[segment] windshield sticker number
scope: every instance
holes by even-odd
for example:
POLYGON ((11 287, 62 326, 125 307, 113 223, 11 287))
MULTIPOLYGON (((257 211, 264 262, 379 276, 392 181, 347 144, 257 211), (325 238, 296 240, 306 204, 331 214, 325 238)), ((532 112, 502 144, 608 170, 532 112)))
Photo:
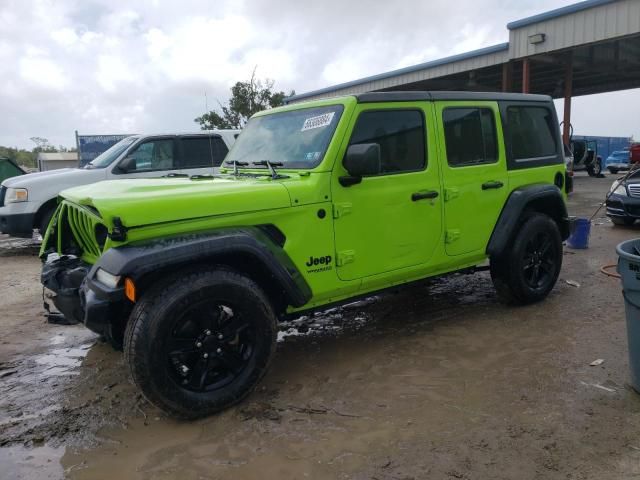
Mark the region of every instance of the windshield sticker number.
POLYGON ((318 128, 324 127, 330 125, 335 114, 335 112, 329 112, 322 115, 311 117, 306 119, 300 131, 305 131, 318 128))
POLYGON ((320 157, 322 153, 320 152, 309 152, 304 155, 305 160, 311 161, 318 160, 320 157))

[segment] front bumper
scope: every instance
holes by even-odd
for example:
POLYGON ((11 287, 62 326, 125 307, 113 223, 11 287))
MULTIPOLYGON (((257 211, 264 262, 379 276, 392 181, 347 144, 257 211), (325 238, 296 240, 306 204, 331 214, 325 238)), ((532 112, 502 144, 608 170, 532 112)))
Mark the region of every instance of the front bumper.
POLYGON ((630 168, 630 164, 628 163, 610 163, 606 165, 607 170, 608 169, 612 169, 620 171, 625 170, 629 170, 630 168))
POLYGON ((613 194, 606 200, 606 213, 608 217, 631 218, 640 219, 640 198, 619 195, 617 194, 613 194))
POLYGON ((33 233, 33 229, 35 214, 31 213, 24 213, 22 214, 0 214, 0 232, 17 237, 30 238, 33 233))
POLYGON ((91 330, 101 335, 109 335, 112 322, 121 319, 127 304, 123 287, 110 288, 103 285, 95 280, 96 266, 92 267, 73 255, 59 257, 51 256, 43 265, 41 281, 44 286, 55 293, 53 303, 67 319, 82 323, 91 330))
POLYGON ((29 238, 32 236, 37 210, 37 205, 33 202, 16 202, 6 204, 0 207, 0 232, 14 236, 29 238))

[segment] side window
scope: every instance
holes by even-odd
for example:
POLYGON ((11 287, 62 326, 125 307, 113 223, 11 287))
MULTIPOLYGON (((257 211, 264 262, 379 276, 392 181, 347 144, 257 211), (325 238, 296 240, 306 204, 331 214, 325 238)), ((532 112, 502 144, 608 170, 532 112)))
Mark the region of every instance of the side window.
POLYGON ((423 170, 426 164, 426 157, 425 140, 426 136, 424 120, 422 113, 416 110, 383 110, 379 111, 370 111, 361 113, 357 121, 349 144, 376 143, 380 145, 381 153, 381 174, 423 170))
POLYGON ((198 168, 215 166, 219 167, 228 152, 228 150, 223 140, 219 137, 203 137, 182 138, 181 142, 183 155, 182 162, 182 168, 198 168))
POLYGON ((453 167, 491 163, 495 163, 498 159, 495 121, 493 111, 488 108, 461 108, 456 107, 443 109, 443 120, 446 148, 446 153, 448 164, 453 167))
POLYGON ((507 110, 507 127, 512 158, 514 161, 555 157, 557 153, 556 133, 552 114, 550 110, 544 107, 510 106, 507 110))
POLYGON ((127 156, 134 159, 129 172, 138 171, 168 170, 176 168, 175 160, 174 143, 173 139, 159 139, 149 141, 142 144, 127 156))

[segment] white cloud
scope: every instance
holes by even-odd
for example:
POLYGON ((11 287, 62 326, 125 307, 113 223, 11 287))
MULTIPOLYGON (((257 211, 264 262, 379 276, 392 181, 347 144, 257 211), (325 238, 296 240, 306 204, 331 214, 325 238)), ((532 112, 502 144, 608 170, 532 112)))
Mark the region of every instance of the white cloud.
POLYGON ((79 38, 75 31, 71 28, 62 28, 51 33, 52 39, 63 47, 67 47, 72 45, 77 42, 79 38))
POLYGON ((49 59, 39 55, 30 55, 20 60, 19 65, 19 70, 21 78, 30 84, 44 89, 59 90, 63 89, 68 83, 63 71, 56 63, 49 59))

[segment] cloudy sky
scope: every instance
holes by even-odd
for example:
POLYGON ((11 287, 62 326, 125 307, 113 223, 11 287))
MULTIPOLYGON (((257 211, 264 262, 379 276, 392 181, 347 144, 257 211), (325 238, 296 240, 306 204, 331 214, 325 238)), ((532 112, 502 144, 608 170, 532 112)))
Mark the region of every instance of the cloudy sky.
MULTIPOLYGON (((210 107, 226 101, 231 84, 248 78, 256 65, 258 77, 275 79, 278 90, 302 92, 507 41, 507 22, 575 2, 559 0, 401 0, 324 0, 320 2, 303 2, 299 0, 164 0, 0 0, 0 145, 32 148, 31 136, 47 137, 54 145, 74 146, 74 131, 99 134, 197 130, 193 119, 205 110, 205 91, 210 107)), ((640 137, 640 122, 636 121, 640 105, 638 90, 574 99, 574 124, 576 133, 640 137)))

